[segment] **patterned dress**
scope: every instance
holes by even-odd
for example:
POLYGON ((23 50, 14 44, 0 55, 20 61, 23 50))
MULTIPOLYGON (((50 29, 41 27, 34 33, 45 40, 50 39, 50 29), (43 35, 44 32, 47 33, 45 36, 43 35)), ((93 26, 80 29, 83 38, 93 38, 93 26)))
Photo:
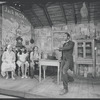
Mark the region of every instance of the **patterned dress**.
POLYGON ((22 64, 25 64, 28 68, 29 66, 28 60, 27 62, 26 59, 28 55, 28 53, 24 53, 20 54, 18 53, 17 55, 19 59, 17 62, 17 63, 20 68, 22 64))
POLYGON ((5 51, 3 54, 2 59, 1 72, 2 76, 5 76, 5 72, 10 71, 14 71, 16 67, 15 62, 15 54, 12 50, 11 52, 5 51))

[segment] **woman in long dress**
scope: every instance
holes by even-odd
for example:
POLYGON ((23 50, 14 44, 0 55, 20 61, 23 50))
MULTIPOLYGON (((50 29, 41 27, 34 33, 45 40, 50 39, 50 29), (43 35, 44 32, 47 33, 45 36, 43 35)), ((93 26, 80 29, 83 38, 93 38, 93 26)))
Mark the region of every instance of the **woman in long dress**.
POLYGON ((15 67, 16 69, 15 60, 15 54, 12 50, 12 46, 10 45, 8 45, 7 48, 6 52, 5 50, 2 56, 2 62, 1 69, 1 73, 3 77, 6 75, 6 79, 8 79, 9 75, 8 77, 8 72, 11 71, 11 73, 12 79, 16 79, 14 77, 15 67))

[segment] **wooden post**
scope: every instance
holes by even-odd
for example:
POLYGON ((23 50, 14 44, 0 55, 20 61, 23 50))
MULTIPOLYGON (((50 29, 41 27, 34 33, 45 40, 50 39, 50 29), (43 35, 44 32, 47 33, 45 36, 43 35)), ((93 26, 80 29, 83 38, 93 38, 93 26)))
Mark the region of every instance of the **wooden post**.
POLYGON ((96 77, 96 30, 95 28, 95 32, 94 43, 94 77, 96 77))

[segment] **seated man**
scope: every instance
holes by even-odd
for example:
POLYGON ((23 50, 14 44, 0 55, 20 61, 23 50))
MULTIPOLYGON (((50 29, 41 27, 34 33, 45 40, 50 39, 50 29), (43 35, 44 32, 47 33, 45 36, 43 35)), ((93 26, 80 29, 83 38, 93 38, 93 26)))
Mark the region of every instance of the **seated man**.
POLYGON ((1 72, 2 76, 5 76, 6 75, 6 79, 8 79, 9 75, 8 77, 8 72, 10 71, 12 75, 11 74, 12 78, 12 79, 16 79, 14 77, 15 67, 16 69, 15 62, 15 54, 12 50, 12 46, 10 45, 8 45, 7 48, 6 52, 5 50, 2 57, 2 62, 3 62, 1 66, 1 72), (5 74, 5 73, 6 73, 6 74, 5 74))
POLYGON ((30 69, 31 78, 33 78, 34 74, 34 70, 37 69, 38 64, 40 57, 39 50, 38 52, 38 48, 39 47, 35 46, 34 45, 33 50, 30 54, 30 67, 31 71, 30 69))

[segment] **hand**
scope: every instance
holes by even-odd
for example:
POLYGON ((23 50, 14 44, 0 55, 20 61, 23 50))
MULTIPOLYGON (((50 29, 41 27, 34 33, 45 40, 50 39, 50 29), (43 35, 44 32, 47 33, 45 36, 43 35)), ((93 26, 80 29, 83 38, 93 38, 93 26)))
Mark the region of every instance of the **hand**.
POLYGON ((63 46, 64 45, 60 45, 59 48, 62 48, 63 46))
POLYGON ((60 46, 59 50, 62 51, 62 48, 60 46))

